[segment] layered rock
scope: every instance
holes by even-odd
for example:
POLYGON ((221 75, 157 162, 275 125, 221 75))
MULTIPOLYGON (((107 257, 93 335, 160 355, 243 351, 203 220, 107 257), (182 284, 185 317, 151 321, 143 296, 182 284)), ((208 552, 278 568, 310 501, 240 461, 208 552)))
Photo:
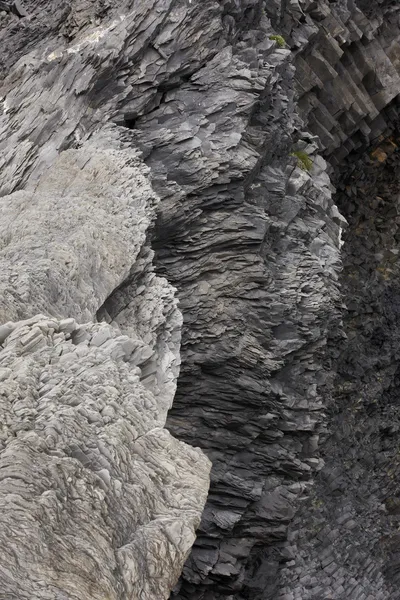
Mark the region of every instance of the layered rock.
MULTIPOLYGON (((398 329, 397 302, 397 236, 398 160, 396 137, 390 137, 376 147, 374 142, 398 131, 398 91, 397 80, 398 4, 383 3, 386 13, 375 5, 360 4, 374 30, 368 42, 366 31, 359 42, 354 43, 355 32, 350 36, 353 16, 360 17, 357 6, 347 4, 347 14, 340 21, 348 28, 345 40, 336 39, 343 52, 341 63, 345 63, 356 85, 356 92, 347 90, 348 77, 340 68, 331 73, 331 85, 320 86, 316 93, 325 126, 338 135, 336 150, 320 131, 320 147, 335 167, 334 182, 340 189, 334 200, 349 223, 342 252, 345 267, 340 279, 344 303, 344 327, 330 332, 326 365, 335 375, 322 392, 328 410, 327 431, 322 437, 320 451, 325 465, 315 480, 315 486, 292 522, 288 549, 293 559, 280 571, 282 598, 390 599, 398 597, 398 551, 396 498, 398 487, 396 430, 398 418, 396 405, 398 329), (339 128, 322 109, 333 108, 339 116, 344 108, 342 123, 352 109, 345 105, 347 96, 357 99, 357 93, 370 98, 376 117, 359 111, 359 117, 348 126, 339 128), (358 71, 347 54, 358 51, 358 65, 367 65, 370 56, 376 75, 374 79, 378 89, 373 93, 362 85, 358 71), (343 88, 341 94, 332 94, 333 87, 343 88)), ((310 39, 311 48, 300 50, 298 57, 311 56, 321 43, 321 33, 310 39)), ((331 7, 336 18, 343 6, 338 3, 331 7)), ((313 112, 304 115, 313 131, 313 112)))
POLYGON ((166 598, 179 575, 183 561, 192 545, 201 507, 205 500, 207 487, 207 461, 200 452, 176 440, 163 428, 165 412, 141 379, 140 361, 135 355, 134 342, 109 325, 92 323, 79 325, 72 318, 62 320, 41 316, 14 323, 0 351, 1 409, 2 418, 0 460, 1 488, 0 496, 1 584, 3 598, 97 598, 166 598))
POLYGON ((393 130, 393 121, 397 121, 398 109, 384 110, 393 100, 398 100, 400 87, 400 9, 397 3, 386 2, 378 4, 369 2, 341 0, 336 2, 303 0, 280 12, 270 8, 271 16, 295 55, 296 77, 299 113, 311 131, 319 137, 321 151, 330 157, 330 162, 334 167, 353 150, 362 148, 393 130))
POLYGON ((158 200, 148 182, 147 170, 133 149, 121 142, 115 128, 108 128, 82 144, 82 148, 66 150, 23 190, 1 197, 1 253, 0 399, 2 420, 0 444, 1 503, 1 594, 6 598, 167 598, 181 571, 192 544, 207 494, 209 465, 202 452, 174 439, 164 427, 167 412, 173 400, 180 363, 179 349, 182 318, 172 286, 155 274, 147 238, 158 200), (130 281, 130 300, 116 316, 107 312, 111 294, 130 281), (110 323, 95 323, 96 312, 110 323))
POLYGON ((398 393, 398 350, 399 346, 398 275, 399 205, 398 140, 392 139, 361 156, 351 155, 348 162, 342 165, 336 198, 349 223, 342 252, 344 267, 341 277, 341 286, 344 302, 343 339, 329 339, 327 360, 336 375, 333 384, 326 389, 325 398, 328 411, 328 429, 323 438, 321 453, 325 464, 316 480, 309 499, 295 517, 289 538, 293 559, 281 572, 282 590, 288 598, 331 598, 394 599, 399 597, 398 586, 399 547, 398 542, 398 503, 399 469, 397 434, 399 426, 398 393))
MULTIPOLYGON (((48 12, 44 3, 13 4, 2 15, 3 73, 0 136, 1 159, 2 221, 1 317, 7 422, 5 444, 21 455, 21 469, 29 474, 33 460, 42 474, 35 483, 24 474, 22 511, 7 498, 6 522, 42 516, 44 543, 23 549, 24 563, 12 562, 7 594, 53 598, 62 593, 70 597, 163 598, 174 585, 192 541, 207 488, 207 462, 202 454, 175 440, 163 427, 171 405, 182 358, 178 388, 167 426, 177 438, 201 447, 213 462, 211 488, 195 546, 172 596, 184 600, 330 598, 395 598, 391 583, 396 562, 384 573, 381 557, 375 552, 380 526, 360 534, 363 518, 373 522, 382 503, 380 494, 373 495, 371 512, 356 511, 354 485, 341 503, 329 498, 341 485, 345 459, 339 446, 349 439, 347 414, 333 421, 325 409, 341 405, 335 394, 345 369, 334 352, 342 337, 342 299, 339 289, 341 235, 345 222, 335 206, 323 151, 333 166, 352 150, 397 127, 396 97, 400 91, 397 7, 385 2, 370 16, 361 2, 296 1, 126 0, 117 7, 99 0, 58 5, 48 12), (64 545, 66 521, 53 519, 66 497, 80 499, 71 518, 77 534, 67 540, 85 556, 75 565, 64 545), (182 348, 179 356, 181 319, 171 284, 176 287, 183 315, 182 348), (19 570, 29 569, 26 588, 19 587, 19 570), (48 562, 48 540, 55 544, 56 561, 48 562), (336 441, 326 435, 333 422, 340 433, 336 441), (90 500, 94 524, 85 528, 90 500), (357 538, 370 547, 355 552, 357 538), (77 578, 59 576, 79 570, 77 578), (52 487, 43 493, 44 476, 52 487), (375 76, 371 60, 379 57, 375 76), (92 577, 98 567, 103 578, 92 577)), ((14 543, 23 545, 34 530, 27 529, 14 543)))
MULTIPOLYGON (((377 526, 375 535, 359 534, 366 547, 359 552, 351 530, 356 520, 361 528, 364 517, 346 505, 331 503, 325 513, 325 527, 312 507, 321 505, 318 495, 307 501, 313 474, 308 474, 303 462, 318 472, 323 464, 318 446, 319 434, 330 426, 318 412, 318 400, 329 406, 334 365, 324 358, 324 347, 330 337, 335 346, 342 337, 339 320, 335 318, 337 255, 332 246, 329 274, 320 272, 310 287, 298 286, 308 294, 327 281, 316 304, 326 328, 320 326, 318 314, 313 314, 312 298, 299 319, 304 337, 310 336, 311 358, 296 336, 296 309, 290 299, 290 287, 296 289, 296 275, 302 272, 296 268, 285 278, 285 262, 297 264, 290 251, 296 246, 296 233, 284 227, 285 245, 277 247, 278 260, 267 241, 274 238, 271 228, 254 243, 254 221, 248 226, 252 234, 245 234, 240 217, 233 226, 232 210, 241 216, 248 201, 269 211, 275 189, 263 188, 262 181, 268 165, 283 164, 286 156, 276 148, 281 136, 269 137, 268 125, 273 129, 271 103, 260 127, 267 151, 261 155, 254 180, 244 171, 243 187, 236 181, 226 189, 214 186, 206 190, 207 203, 199 215, 188 215, 184 207, 178 207, 172 229, 170 215, 172 201, 161 214, 155 245, 162 269, 179 289, 187 322, 184 332, 184 367, 169 422, 173 431, 187 440, 198 439, 213 461, 212 487, 195 547, 184 571, 182 584, 173 595, 179 598, 286 598, 371 597, 393 598, 394 589, 390 580, 385 581, 385 571, 376 542, 384 530, 377 526), (280 364, 264 364, 258 374, 258 358, 247 359, 247 339, 257 351, 257 330, 262 322, 264 338, 269 340, 267 358, 280 359, 280 364), (259 271, 252 280, 254 257, 267 249, 264 265, 279 265, 264 281, 259 271), (284 544, 288 525, 298 507, 307 506, 310 518, 301 510, 291 530, 288 544, 284 544), (306 531, 319 536, 312 548, 298 543, 306 531), (270 429, 262 420, 265 407, 279 416, 270 429), (262 404, 270 384, 280 407, 262 404), (282 468, 282 449, 290 448, 287 468, 282 468), (235 272, 235 277, 224 283, 222 271, 235 272), (273 313, 277 304, 282 310, 281 320, 273 313), (255 185, 257 201, 248 189, 255 185), (241 297, 235 300, 234 285, 241 297), (184 223, 178 218, 185 211, 184 223), (292 465, 301 458, 303 465, 292 465), (215 321, 221 322, 220 334, 215 321), (293 411, 285 413, 288 404, 293 411)), ((338 47, 329 30, 341 11, 337 35, 346 55, 343 62, 355 81, 350 81, 334 54, 330 55, 332 87, 321 85, 326 113, 331 102, 333 114, 344 119, 332 124, 332 145, 320 137, 319 146, 335 166, 353 147, 362 147, 396 127, 397 112, 392 100, 400 92, 396 54, 398 31, 396 19, 378 12, 379 21, 370 23, 354 4, 336 4, 323 21, 323 5, 311 7, 314 30, 322 27, 316 39, 299 46, 298 58, 317 55, 324 45, 338 47), (367 68, 360 70, 363 77, 372 71, 370 56, 380 56, 378 75, 381 93, 359 86, 358 71, 352 69, 347 47, 359 38, 367 39, 367 32, 371 43, 357 48, 367 68), (364 104, 357 120, 341 127, 349 112, 348 98, 364 104), (351 29, 356 19, 365 25, 365 33, 351 29)), ((153 152, 154 131, 160 126, 160 142, 170 122, 172 131, 182 123, 175 115, 192 104, 184 100, 192 89, 188 83, 171 96, 170 104, 153 112, 149 118, 134 120, 142 141, 151 129, 152 147, 148 162, 153 172, 164 171, 183 188, 188 187, 198 209, 204 206, 193 192, 193 177, 203 178, 203 169, 193 175, 191 163, 180 158, 178 173, 170 155, 153 152)), ((327 495, 343 465, 331 465, 321 473, 323 495, 327 495)), ((302 109, 308 101, 304 96, 299 102, 301 114, 315 133, 312 114, 302 109)), ((381 503, 374 500, 369 519, 379 521, 381 503)), ((302 138, 291 150, 313 151, 302 138)), ((307 250, 303 247, 300 252, 311 274, 307 250)), ((324 260, 329 254, 329 242, 323 241, 324 260)), ((308 202, 316 196, 310 187, 305 193, 308 202)), ((341 225, 337 214, 331 213, 330 222, 341 225)), ((234 104, 230 103, 229 120, 235 116, 234 104)), ((257 34, 253 34, 252 48, 257 47, 257 34)), ((287 9, 283 16, 293 17, 294 11, 287 9)), ((240 118, 234 130, 243 131, 240 118)), ((212 86, 214 78, 207 76, 206 83, 212 86)), ((161 195, 167 195, 157 179, 161 195)), ((308 220, 306 230, 314 231, 308 220)), ((291 221, 287 212, 282 221, 291 221)), ((290 185, 284 190, 290 198, 290 185)), ((218 89, 222 76, 218 70, 218 89)))
MULTIPOLYGON (((279 564, 289 560, 284 543, 290 521, 319 464, 317 453, 322 406, 315 381, 330 324, 336 319, 338 253, 342 221, 330 198, 331 189, 323 161, 316 158, 314 178, 298 167, 291 136, 298 123, 293 107, 291 54, 270 40, 269 22, 253 7, 246 8, 254 13, 245 33, 241 31, 244 15, 228 7, 229 29, 224 30, 235 42, 217 54, 192 76, 175 81, 148 115, 140 116, 130 105, 125 117, 144 153, 162 202, 153 243, 160 272, 177 286, 184 315, 183 364, 177 394, 167 423, 174 434, 205 449, 213 463, 212 486, 196 544, 174 596, 181 598, 270 597, 277 593, 279 564)), ((313 156, 317 147, 306 134, 297 146, 313 156)), ((169 57, 168 45, 162 51, 169 57)))

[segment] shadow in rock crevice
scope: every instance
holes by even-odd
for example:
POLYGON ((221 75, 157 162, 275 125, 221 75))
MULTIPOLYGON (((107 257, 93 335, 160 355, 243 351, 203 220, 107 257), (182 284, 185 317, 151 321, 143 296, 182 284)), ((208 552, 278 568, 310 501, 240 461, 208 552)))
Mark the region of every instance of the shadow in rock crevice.
MULTIPOLYGON (((342 183, 338 185, 337 204, 349 223, 349 228, 344 238, 343 257, 342 289, 347 310, 344 315, 343 325, 347 340, 338 348, 330 346, 330 353, 336 365, 335 403, 332 418, 333 437, 326 444, 326 456, 337 456, 339 447, 349 481, 345 494, 357 498, 357 513, 363 528, 368 530, 370 550, 380 556, 388 586, 400 583, 400 549, 398 537, 399 516, 394 508, 400 496, 400 386, 400 167, 399 134, 396 132, 377 147, 372 148, 356 161, 351 156, 341 170, 342 183)), ((400 597, 397 590, 392 598, 400 597)))
POLYGON ((395 133, 363 153, 350 155, 334 173, 337 187, 336 203, 348 222, 342 250, 343 268, 340 279, 344 304, 342 329, 331 331, 325 365, 335 376, 326 388, 327 430, 322 438, 321 453, 326 465, 317 477, 310 499, 294 519, 291 538, 295 564, 281 572, 282 583, 295 592, 301 588, 303 600, 314 598, 315 587, 319 584, 321 597, 344 600, 350 597, 399 600, 400 563, 400 442, 400 165, 399 134, 395 133), (303 584, 293 580, 296 567, 301 568, 303 584))

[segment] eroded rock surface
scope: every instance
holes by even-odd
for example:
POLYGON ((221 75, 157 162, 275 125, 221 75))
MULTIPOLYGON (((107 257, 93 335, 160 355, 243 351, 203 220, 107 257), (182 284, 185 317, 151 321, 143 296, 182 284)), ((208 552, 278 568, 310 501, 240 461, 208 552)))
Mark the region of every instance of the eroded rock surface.
MULTIPOLYGON (((202 454, 177 442, 163 428, 169 408, 168 429, 181 440, 202 448, 212 461, 211 488, 194 547, 172 596, 180 600, 286 600, 315 599, 394 600, 395 558, 386 570, 376 547, 380 533, 378 494, 367 518, 377 526, 358 538, 369 547, 359 551, 352 529, 359 531, 367 513, 355 508, 352 485, 344 502, 326 501, 346 463, 337 445, 350 437, 347 417, 333 417, 341 373, 346 373, 334 349, 343 342, 340 250, 345 221, 336 208, 328 172, 333 170, 318 153, 337 165, 350 152, 395 129, 400 88, 398 5, 384 1, 373 7, 361 0, 222 1, 206 0, 127 0, 116 6, 102 0, 53 4, 31 1, 8 4, 1 17, 2 67, 0 137, 1 162, 0 181, 3 207, 0 288, 4 297, 1 313, 6 388, 14 406, 12 375, 19 365, 30 381, 23 384, 30 391, 16 418, 11 411, 10 432, 21 422, 26 428, 5 445, 20 444, 42 469, 78 469, 79 490, 86 488, 95 505, 93 532, 79 527, 88 511, 85 502, 75 510, 79 544, 89 546, 96 527, 103 533, 93 541, 93 548, 104 548, 104 587, 93 575, 93 562, 79 565, 79 582, 57 581, 61 593, 99 597, 110 589, 111 597, 162 599, 174 585, 192 541, 207 488, 207 462, 202 454), (89 390, 80 403, 85 419, 64 392, 64 360, 72 385, 89 390), (172 285, 176 287, 183 315, 182 346, 179 352, 182 324, 172 285), (327 434, 333 424, 341 430, 336 441, 327 434), (112 383, 96 394, 106 376, 112 383), (176 397, 172 404, 181 360, 182 365, 176 397), (130 496, 129 486, 141 488, 130 496), (140 476, 130 466, 139 464, 140 476)), ((43 575, 29 553, 31 592, 55 598, 54 582, 68 559, 63 555, 43 575)), ((39 498, 41 479, 27 491, 28 497, 39 498)), ((73 477, 60 490, 77 495, 73 477)), ((63 531, 54 524, 51 532, 57 545, 63 531)), ((19 581, 6 579, 12 594, 19 581)), ((13 519, 22 518, 19 509, 11 508, 13 519)))
POLYGON ((399 232, 399 162, 398 139, 392 138, 373 150, 359 155, 354 154, 342 165, 336 199, 349 224, 345 234, 342 254, 344 267, 340 280, 345 306, 342 337, 328 339, 327 361, 336 376, 325 394, 329 427, 322 437, 321 455, 325 463, 307 500, 294 519, 289 538, 293 559, 281 571, 282 589, 289 598, 339 598, 398 599, 399 540, 398 536, 399 514, 398 500, 399 476, 398 434, 399 426, 398 380, 399 324, 398 252, 399 232))
POLYGON ((0 499, 1 593, 4 598, 86 598, 90 599, 165 598, 179 575, 182 561, 192 545, 201 505, 205 501, 207 486, 207 461, 201 452, 176 440, 163 428, 165 412, 143 382, 133 341, 109 325, 91 323, 79 326, 73 319, 56 320, 41 315, 14 324, 0 351, 1 409, 2 418, 0 460, 1 486, 0 499))
POLYGON ((148 171, 134 150, 119 141, 117 131, 111 127, 76 149, 65 150, 36 182, 1 199, 1 273, 0 379, 1 441, 0 451, 1 493, 1 595, 5 598, 116 598, 167 598, 191 547, 207 495, 209 464, 202 452, 177 441, 163 426, 173 399, 180 362, 179 350, 182 319, 172 286, 153 272, 151 251, 146 240, 158 200, 147 180, 148 171), (112 320, 105 307, 109 295, 128 279, 132 282, 128 318, 112 320), (110 324, 94 322, 97 310, 110 324))
POLYGON ((397 2, 377 2, 340 0, 336 2, 304 0, 291 3, 291 9, 278 13, 272 9, 271 16, 282 32, 287 43, 294 53, 294 63, 296 67, 296 85, 298 92, 298 110, 310 130, 319 137, 321 151, 330 158, 330 164, 337 166, 351 151, 367 146, 393 129, 393 123, 398 117, 397 103, 400 87, 400 8, 397 2))

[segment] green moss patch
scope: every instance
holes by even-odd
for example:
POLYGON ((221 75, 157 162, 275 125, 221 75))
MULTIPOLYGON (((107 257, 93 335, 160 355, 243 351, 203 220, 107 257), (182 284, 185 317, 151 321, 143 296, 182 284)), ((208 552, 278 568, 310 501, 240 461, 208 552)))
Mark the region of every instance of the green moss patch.
POLYGON ((280 48, 284 48, 286 46, 286 42, 282 35, 272 35, 268 37, 270 38, 268 39, 275 41, 280 48))
POLYGON ((295 151, 291 153, 291 156, 293 156, 297 158, 297 163, 300 168, 306 171, 310 171, 312 169, 313 163, 313 162, 309 155, 304 151, 298 150, 300 151, 295 151))

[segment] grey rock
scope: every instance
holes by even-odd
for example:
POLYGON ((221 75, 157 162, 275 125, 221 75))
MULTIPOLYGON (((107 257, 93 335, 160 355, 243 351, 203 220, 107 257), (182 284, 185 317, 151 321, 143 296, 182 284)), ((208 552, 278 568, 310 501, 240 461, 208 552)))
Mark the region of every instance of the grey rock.
MULTIPOLYGON (((396 598, 397 539, 387 518, 377 476, 367 478, 371 503, 360 511, 355 489, 363 483, 356 452, 350 446, 354 419, 332 417, 335 407, 344 412, 335 393, 355 375, 361 380, 362 364, 341 363, 336 347, 350 338, 349 352, 365 357, 369 336, 361 346, 347 322, 340 285, 342 234, 352 216, 358 184, 340 190, 347 198, 337 209, 329 176, 348 154, 395 130, 400 87, 398 7, 382 1, 375 10, 362 0, 267 2, 125 0, 116 5, 98 0, 63 3, 26 2, 26 19, 7 12, 1 22, 2 66, 0 134, 1 237, 0 315, 3 356, 0 379, 11 390, 10 439, 4 449, 18 456, 27 480, 10 480, 28 498, 41 498, 43 480, 55 490, 46 540, 58 541, 57 503, 68 498, 92 498, 94 529, 84 527, 87 506, 65 500, 68 522, 76 532, 76 553, 88 550, 76 567, 65 548, 51 564, 42 543, 31 553, 30 542, 6 587, 11 596, 54 598, 54 572, 67 573, 56 593, 77 597, 164 598, 174 586, 173 597, 190 600, 296 599, 396 598), (208 463, 202 454, 177 441, 163 428, 168 414, 167 428, 179 439, 202 448, 213 463, 210 492, 192 552, 176 585, 205 501, 208 463), (389 535, 387 570, 375 550, 380 534, 389 535), (93 568, 89 554, 94 553, 102 575, 88 588, 93 568), (278 31, 286 38, 284 49, 269 38, 278 31), (311 155, 309 171, 295 153, 300 151, 311 155), (64 377, 73 371, 67 392, 63 396, 64 377), (352 485, 345 469, 349 447, 352 485), (58 475, 61 468, 74 470, 72 476, 58 475), (35 461, 39 476, 32 483, 35 461), (75 489, 80 481, 87 493, 75 489), (79 566, 79 579, 71 576, 79 566)), ((364 453, 373 473, 385 468, 386 454, 392 447, 390 426, 386 423, 382 450, 364 453)), ((5 513, 8 522, 36 517, 37 503, 5 513)), ((395 352, 386 355, 384 382, 395 382, 395 352)), ((396 261, 396 253, 377 243, 374 260, 396 261)), ((363 267, 365 251, 352 253, 351 266, 363 267)), ((37 529, 27 527, 17 544, 37 537, 37 529)), ((367 378, 368 399, 383 387, 367 378)), ((357 314, 361 298, 343 290, 357 314)))
MULTIPOLYGON (((44 327, 40 315, 29 326, 16 322, 12 340, 8 338, 0 354, 2 395, 1 410, 3 424, 0 437, 1 505, 0 530, 2 565, 2 593, 5 598, 57 598, 62 597, 109 598, 165 598, 179 575, 182 563, 194 541, 194 530, 199 520, 199 509, 206 499, 208 472, 207 460, 201 452, 176 440, 163 427, 165 413, 127 361, 113 358, 110 348, 89 343, 74 344, 64 330, 61 344, 54 345, 54 334, 48 332, 41 347, 27 343, 44 327)), ((107 325, 88 324, 81 327, 96 337, 111 331, 107 325)), ((62 332, 66 320, 55 323, 62 332)), ((118 341, 118 331, 114 330, 113 338, 118 341)))
MULTIPOLYGON (((4 554, 1 588, 7 598, 113 597, 167 598, 178 577, 193 542, 209 484, 209 462, 201 452, 175 440, 163 426, 173 399, 180 362, 179 350, 182 319, 172 285, 154 273, 148 235, 155 218, 159 199, 148 182, 148 172, 128 136, 114 126, 99 127, 94 118, 90 139, 73 134, 71 147, 62 143, 79 124, 89 100, 80 108, 79 90, 66 75, 64 100, 54 100, 55 88, 77 59, 83 71, 95 72, 88 63, 93 57, 91 44, 103 39, 101 26, 93 34, 87 29, 83 45, 89 52, 84 58, 77 45, 64 46, 66 65, 61 66, 57 52, 52 56, 51 43, 35 50, 26 61, 18 64, 3 84, 2 145, 1 248, 1 331, 2 443, 0 461, 3 469, 1 543, 4 554), (111 315, 105 324, 95 322, 106 312, 108 297, 129 282, 131 309, 118 323, 111 315), (54 117, 42 120, 34 107, 47 106, 54 117), (46 64, 59 70, 59 79, 41 67, 46 64), (136 348, 142 348, 139 360, 132 358, 136 348), (8 134, 22 141, 13 147, 8 134), (42 73, 36 79, 30 70, 32 66, 42 73), (134 285, 142 299, 135 298, 134 285), (57 118, 66 126, 56 127, 57 118)), ((29 22, 24 35, 32 33, 29 22)))

